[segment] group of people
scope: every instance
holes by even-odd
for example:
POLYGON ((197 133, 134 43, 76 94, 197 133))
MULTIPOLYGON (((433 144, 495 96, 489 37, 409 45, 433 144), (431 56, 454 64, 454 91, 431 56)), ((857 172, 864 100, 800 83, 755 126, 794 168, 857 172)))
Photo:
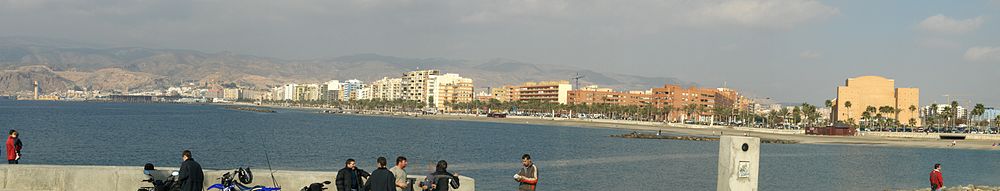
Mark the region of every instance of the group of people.
POLYGON ((447 171, 448 163, 443 160, 437 162, 432 173, 425 178, 425 180, 416 185, 413 181, 407 178, 406 168, 408 165, 408 159, 402 156, 396 157, 396 164, 391 169, 387 168, 387 160, 384 156, 376 159, 377 169, 371 173, 357 167, 355 159, 348 159, 345 163, 345 167, 339 170, 336 177, 335 184, 338 191, 400 191, 418 188, 425 191, 446 191, 452 188, 456 189, 460 187, 460 182, 457 173, 452 173, 447 171), (410 186, 418 186, 413 188, 410 186))
MULTIPOLYGON (((437 161, 436 165, 431 165, 432 173, 426 176, 423 181, 417 183, 412 179, 408 179, 406 169, 408 165, 407 157, 397 156, 395 166, 390 169, 387 168, 387 162, 385 157, 379 157, 376 159, 377 169, 371 173, 357 167, 355 159, 348 159, 345 163, 345 167, 339 170, 335 180, 335 184, 338 191, 397 191, 410 190, 433 191, 447 191, 451 189, 456 189, 460 187, 460 182, 458 173, 452 173, 448 171, 448 162, 444 160, 437 161)), ((538 173, 537 168, 532 161, 530 154, 525 154, 521 157, 522 167, 514 176, 514 180, 519 183, 518 190, 523 191, 534 191, 538 181, 538 173)))

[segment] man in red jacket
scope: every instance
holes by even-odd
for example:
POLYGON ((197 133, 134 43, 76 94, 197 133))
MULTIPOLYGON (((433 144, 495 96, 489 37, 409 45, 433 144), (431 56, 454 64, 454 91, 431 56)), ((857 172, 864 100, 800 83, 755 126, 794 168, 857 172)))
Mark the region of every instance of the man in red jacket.
POLYGON ((940 167, 941 165, 939 163, 934 165, 934 169, 930 172, 930 176, 931 190, 934 191, 940 191, 943 186, 943 177, 941 172, 940 171, 940 167))
POLYGON ((8 139, 6 142, 7 159, 9 164, 18 164, 18 160, 20 159, 21 155, 22 144, 19 138, 18 139, 18 134, 16 130, 10 130, 8 139))

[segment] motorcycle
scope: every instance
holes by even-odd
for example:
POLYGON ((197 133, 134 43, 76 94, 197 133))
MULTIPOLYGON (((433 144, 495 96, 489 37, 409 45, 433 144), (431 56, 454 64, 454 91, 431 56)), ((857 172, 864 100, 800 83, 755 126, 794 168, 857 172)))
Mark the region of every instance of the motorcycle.
POLYGON ((170 176, 165 179, 167 180, 155 180, 152 173, 148 171, 143 173, 150 177, 146 180, 142 180, 142 182, 147 182, 153 185, 152 187, 140 187, 137 191, 180 191, 180 185, 177 181, 177 177, 180 173, 177 171, 173 171, 170 176))
POLYGON ((222 177, 216 180, 220 180, 220 183, 211 185, 207 190, 217 189, 223 191, 277 191, 282 189, 279 187, 269 187, 257 185, 253 186, 246 186, 246 184, 250 184, 253 180, 253 176, 251 171, 249 167, 247 168, 240 168, 231 172, 224 173, 222 177))
POLYGON ((301 191, 322 191, 327 189, 329 189, 324 186, 332 183, 329 181, 325 181, 321 183, 313 183, 308 186, 302 188, 301 191))

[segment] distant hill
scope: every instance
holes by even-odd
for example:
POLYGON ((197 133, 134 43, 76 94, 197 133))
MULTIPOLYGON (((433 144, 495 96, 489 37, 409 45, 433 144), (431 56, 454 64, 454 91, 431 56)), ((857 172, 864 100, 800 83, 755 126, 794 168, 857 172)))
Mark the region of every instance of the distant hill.
POLYGON ((396 77, 407 71, 419 69, 437 69, 447 73, 458 73, 474 80, 476 87, 492 87, 517 84, 530 81, 568 80, 578 73, 585 76, 581 81, 581 85, 593 84, 619 89, 638 90, 661 86, 666 83, 688 85, 692 84, 674 78, 641 76, 599 72, 573 67, 526 63, 510 59, 468 60, 437 58, 404 58, 372 54, 357 54, 326 59, 304 60, 291 60, 236 54, 228 52, 208 53, 193 50, 157 49, 134 47, 107 48, 103 46, 47 39, 21 38, 0 38, 0 94, 31 91, 31 81, 39 80, 48 92, 70 89, 119 90, 126 88, 137 90, 161 88, 188 82, 234 82, 245 86, 268 87, 290 82, 306 83, 332 80, 359 79, 367 82, 385 77, 396 77))

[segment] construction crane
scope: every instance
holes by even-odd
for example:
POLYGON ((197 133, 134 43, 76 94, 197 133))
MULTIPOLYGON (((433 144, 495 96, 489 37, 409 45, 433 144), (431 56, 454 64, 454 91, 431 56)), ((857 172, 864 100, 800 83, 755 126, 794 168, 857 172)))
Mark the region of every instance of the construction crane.
POLYGON ((575 87, 576 89, 580 89, 579 83, 579 79, 586 77, 583 75, 581 75, 577 72, 574 77, 570 78, 573 79, 575 82, 575 87))

